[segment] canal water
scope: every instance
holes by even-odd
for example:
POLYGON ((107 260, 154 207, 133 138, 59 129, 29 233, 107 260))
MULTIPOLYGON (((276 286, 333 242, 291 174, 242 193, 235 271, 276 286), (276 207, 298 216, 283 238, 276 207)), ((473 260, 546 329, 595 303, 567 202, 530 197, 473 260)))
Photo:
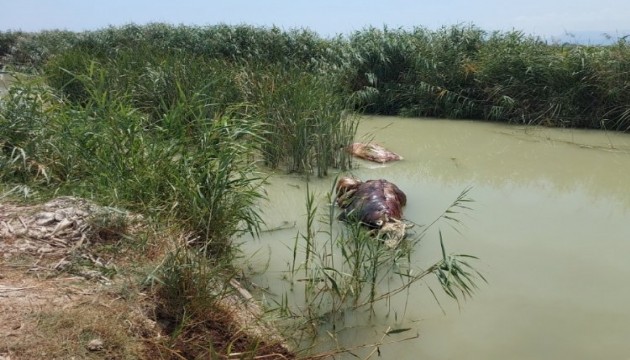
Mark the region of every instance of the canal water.
MULTIPOLYGON (((447 251, 478 256, 473 264, 485 277, 472 297, 456 302, 442 294, 439 285, 430 277, 369 311, 348 312, 334 328, 321 325, 316 345, 318 351, 342 347, 356 347, 366 344, 387 343, 378 347, 382 359, 630 359, 630 135, 603 131, 571 130, 516 126, 479 122, 415 118, 367 117, 362 119, 358 139, 374 141, 402 155, 404 161, 381 165, 356 160, 357 167, 348 173, 365 180, 383 178, 397 184, 408 196, 405 218, 420 225, 428 224, 441 215, 464 189, 470 188, 471 210, 458 215, 461 223, 456 231, 439 221, 415 248, 412 257, 415 267, 426 268, 441 257, 438 232, 442 232, 447 251), (389 329, 410 329, 397 334, 383 335, 389 329), (436 292, 437 302, 429 288, 436 292)), ((269 307, 279 307, 285 297, 299 303, 301 295, 285 281, 292 262, 292 248, 298 231, 304 233, 306 217, 306 182, 302 177, 275 173, 266 186, 269 201, 262 205, 263 217, 271 231, 263 232, 260 239, 243 239, 244 258, 254 283, 266 291, 259 293, 269 307)), ((326 209, 332 178, 311 180, 309 187, 321 209, 326 209)), ((360 358, 366 358, 375 349, 369 347, 352 351, 360 358)), ((335 358, 355 358, 351 353, 335 358)))

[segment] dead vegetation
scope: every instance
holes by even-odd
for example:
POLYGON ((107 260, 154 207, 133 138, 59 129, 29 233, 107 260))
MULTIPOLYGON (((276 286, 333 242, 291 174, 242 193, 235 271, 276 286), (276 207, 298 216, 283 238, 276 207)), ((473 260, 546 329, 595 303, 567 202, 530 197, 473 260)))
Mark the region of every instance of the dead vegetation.
POLYGON ((162 294, 163 284, 148 284, 145 280, 152 269, 158 269, 173 248, 181 243, 176 236, 152 235, 141 217, 119 209, 100 206, 83 199, 62 197, 39 205, 0 204, 0 349, 0 359, 7 360, 44 358, 109 359, 133 359, 248 358, 281 359, 294 358, 275 329, 262 321, 263 313, 245 289, 235 280, 219 282, 224 287, 213 291, 219 295, 208 303, 203 313, 192 317, 179 309, 166 307, 162 294))

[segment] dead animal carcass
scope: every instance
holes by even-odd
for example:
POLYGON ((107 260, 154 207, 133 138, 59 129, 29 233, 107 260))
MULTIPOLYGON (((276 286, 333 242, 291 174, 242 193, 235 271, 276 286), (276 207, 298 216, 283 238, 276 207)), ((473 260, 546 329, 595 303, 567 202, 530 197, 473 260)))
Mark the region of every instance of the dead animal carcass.
POLYGON ((387 149, 380 145, 372 143, 361 143, 357 142, 350 145, 346 148, 348 152, 357 157, 362 159, 371 161, 379 163, 384 163, 392 161, 402 160, 403 158, 399 155, 387 149))
POLYGON ((369 228, 373 229, 374 233, 384 240, 386 245, 393 248, 406 236, 406 230, 409 226, 402 222, 402 209, 406 204, 406 195, 394 184, 384 179, 363 181, 350 177, 341 177, 336 184, 336 204, 342 209, 339 219, 345 221, 356 221, 369 228))

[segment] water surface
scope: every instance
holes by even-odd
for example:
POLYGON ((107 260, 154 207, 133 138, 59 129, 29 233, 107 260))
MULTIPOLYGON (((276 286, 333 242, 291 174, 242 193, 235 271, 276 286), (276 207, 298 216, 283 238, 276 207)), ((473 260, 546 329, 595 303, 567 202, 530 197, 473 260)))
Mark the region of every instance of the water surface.
MULTIPOLYGON (((360 137, 371 139, 404 156, 404 161, 383 166, 360 161, 351 173, 363 179, 384 178, 397 184, 408 196, 405 217, 419 224, 428 224, 441 214, 463 189, 470 187, 474 210, 462 218, 464 226, 458 233, 441 226, 449 251, 477 255, 480 259, 476 264, 488 280, 473 297, 459 305, 440 296, 443 312, 424 285, 420 284, 381 308, 369 320, 365 312, 349 315, 345 327, 337 328, 339 341, 346 346, 378 342, 387 327, 412 327, 411 331, 397 338, 419 333, 416 339, 380 347, 382 358, 391 359, 630 359, 630 186, 630 135, 609 132, 510 126, 480 122, 382 117, 367 117, 360 126, 360 137)), ((294 228, 264 233, 261 239, 247 241, 243 249, 251 256, 250 265, 254 270, 266 270, 253 280, 270 291, 265 299, 288 292, 287 283, 281 280, 291 261, 291 248, 296 233, 304 224, 306 187, 303 178, 280 174, 272 177, 267 188, 270 200, 264 207, 264 218, 270 227, 296 224, 294 228)), ((420 267, 429 265, 440 257, 436 232, 429 234, 416 249, 414 259, 420 267)), ((310 187, 323 207, 332 179, 311 181, 310 187)), ((355 352, 364 357, 370 350, 355 352)), ((398 339, 391 335, 385 341, 398 339)))

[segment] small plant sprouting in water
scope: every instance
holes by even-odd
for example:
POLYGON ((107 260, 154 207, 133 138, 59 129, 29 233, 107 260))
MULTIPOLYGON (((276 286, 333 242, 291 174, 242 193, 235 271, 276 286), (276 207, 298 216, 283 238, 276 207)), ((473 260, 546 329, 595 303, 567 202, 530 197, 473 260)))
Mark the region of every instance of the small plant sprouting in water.
MULTIPOLYGON (((411 259, 416 246, 427 234, 429 229, 444 221, 456 230, 461 224, 458 214, 473 209, 468 205, 473 201, 469 196, 470 188, 463 190, 444 212, 428 225, 422 227, 420 231, 409 235, 398 247, 391 249, 383 244, 383 239, 376 237, 358 223, 350 223, 338 228, 332 225, 336 220, 334 196, 334 188, 327 194, 328 208, 321 221, 324 230, 314 230, 314 222, 317 212, 314 196, 307 187, 307 199, 306 203, 307 225, 306 233, 297 235, 295 241, 289 279, 292 283, 292 287, 298 283, 304 284, 304 305, 293 309, 289 303, 283 299, 281 306, 283 312, 306 317, 308 325, 316 327, 319 322, 335 322, 344 311, 366 307, 373 310, 376 303, 389 300, 395 295, 408 289, 414 284, 431 274, 435 275, 445 293, 459 304, 460 298, 469 298, 477 287, 476 283, 477 279, 486 280, 468 261, 478 259, 474 256, 462 254, 448 254, 441 230, 438 230, 441 253, 440 259, 425 269, 418 268, 411 259), (297 265, 299 249, 306 249, 304 262, 297 265)), ((441 307, 436 293, 429 289, 441 307)))

